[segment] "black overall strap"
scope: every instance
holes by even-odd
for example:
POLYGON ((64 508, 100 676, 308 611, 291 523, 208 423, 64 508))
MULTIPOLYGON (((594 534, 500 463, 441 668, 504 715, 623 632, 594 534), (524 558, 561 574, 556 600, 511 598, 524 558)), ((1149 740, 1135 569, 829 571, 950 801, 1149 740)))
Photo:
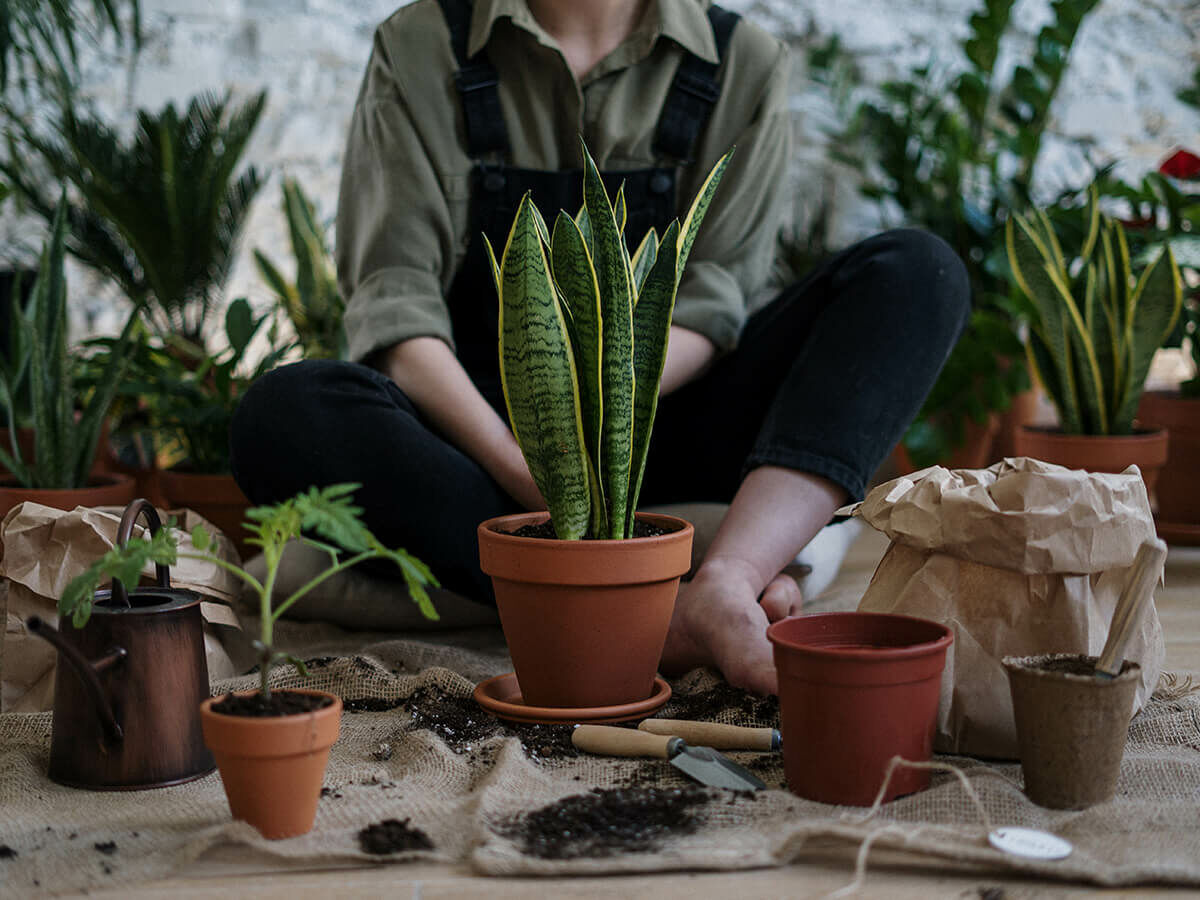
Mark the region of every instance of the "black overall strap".
POLYGON ((713 29, 718 59, 718 64, 709 63, 690 53, 686 53, 679 66, 658 122, 653 148, 656 153, 686 163, 692 160, 695 143, 720 94, 717 73, 740 15, 713 4, 708 8, 708 17, 713 29))
POLYGON ((473 57, 467 56, 472 10, 471 0, 438 0, 450 31, 451 45, 459 65, 455 80, 462 102, 466 126, 466 152, 473 159, 479 159, 493 152, 507 153, 510 146, 499 97, 497 73, 483 49, 473 57))

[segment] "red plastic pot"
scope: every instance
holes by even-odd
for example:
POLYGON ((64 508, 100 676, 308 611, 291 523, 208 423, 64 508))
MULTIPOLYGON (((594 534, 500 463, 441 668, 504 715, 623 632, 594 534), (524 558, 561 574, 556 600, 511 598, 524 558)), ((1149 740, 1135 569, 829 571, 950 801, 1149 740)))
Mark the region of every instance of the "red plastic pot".
MULTIPOLYGON (((778 621, 767 629, 778 675, 785 773, 789 788, 799 796, 825 803, 864 806, 872 803, 881 787, 890 758, 897 755, 909 761, 927 761, 931 758, 943 667, 953 635, 948 627, 928 620, 889 614, 847 612, 808 615, 778 621)), ((899 767, 893 775, 884 800, 924 789, 929 785, 929 771, 899 767)))
POLYGON ((478 528, 481 568, 492 577, 500 618, 524 701, 528 706, 583 708, 618 706, 648 699, 654 688, 654 678, 665 643, 680 578, 690 568, 693 527, 682 519, 664 515, 638 514, 638 519, 660 526, 669 533, 659 536, 620 540, 559 540, 517 536, 510 533, 523 526, 545 522, 546 512, 499 517, 485 521, 478 528))

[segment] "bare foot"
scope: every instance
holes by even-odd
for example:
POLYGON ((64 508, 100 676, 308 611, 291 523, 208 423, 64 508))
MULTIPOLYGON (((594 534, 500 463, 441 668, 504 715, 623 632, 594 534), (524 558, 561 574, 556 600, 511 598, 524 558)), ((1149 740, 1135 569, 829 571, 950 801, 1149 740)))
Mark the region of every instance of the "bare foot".
POLYGON ((792 616, 800 615, 802 611, 803 595, 795 579, 787 573, 780 573, 768 584, 761 597, 760 604, 770 623, 792 616))
POLYGON ((706 560, 690 583, 681 585, 661 663, 664 672, 677 673, 705 665, 715 666, 732 685, 762 694, 777 694, 777 682, 771 647, 765 636, 769 616, 758 602, 758 590, 752 569, 736 560, 706 560))

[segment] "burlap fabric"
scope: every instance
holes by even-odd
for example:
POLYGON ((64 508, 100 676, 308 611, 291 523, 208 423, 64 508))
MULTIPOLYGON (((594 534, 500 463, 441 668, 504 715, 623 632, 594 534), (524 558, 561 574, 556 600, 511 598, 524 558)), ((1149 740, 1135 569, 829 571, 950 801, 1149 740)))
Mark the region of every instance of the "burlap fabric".
MULTIPOLYGON (((248 826, 230 821, 218 774, 179 787, 133 793, 84 792, 55 785, 46 779, 51 714, 11 714, 0 717, 0 895, 17 896, 129 885, 168 875, 215 844, 237 841, 278 857, 397 862, 417 857, 466 862, 484 874, 553 874, 639 872, 674 869, 735 869, 783 864, 799 856, 819 837, 858 842, 877 832, 877 844, 991 868, 1110 885, 1146 882, 1200 884, 1200 829, 1196 828, 1196 798, 1200 792, 1200 697, 1159 695, 1134 720, 1116 801, 1084 812, 1050 812, 1030 804, 1019 790, 1020 767, 959 759, 995 825, 1024 825, 1051 830, 1075 842, 1075 854, 1059 862, 1035 862, 1006 856, 986 846, 979 813, 954 776, 935 775, 932 789, 890 804, 865 823, 861 812, 803 801, 784 790, 781 760, 773 755, 734 753, 772 788, 754 795, 691 788, 667 762, 576 756, 565 726, 505 726, 481 712, 469 700, 475 681, 508 668, 497 633, 486 632, 377 643, 352 656, 313 655, 311 685, 345 697, 348 708, 325 778, 327 789, 310 835, 283 841, 264 841, 248 826), (535 826, 556 801, 587 805, 582 796, 598 788, 617 824, 612 833, 561 817, 573 834, 549 839, 535 826), (404 820, 427 836, 433 848, 377 856, 363 852, 358 835, 365 827, 389 819, 404 820), (656 821, 647 810, 664 798, 675 805, 668 821, 656 821)), ((778 706, 732 689, 700 670, 674 682, 675 696, 662 715, 701 716, 744 724, 776 724, 778 706)), ((291 669, 274 676, 280 687, 301 681, 291 669)), ((222 682, 219 689, 250 687, 253 677, 222 682)), ((343 649, 345 641, 334 640, 316 651, 343 649)))

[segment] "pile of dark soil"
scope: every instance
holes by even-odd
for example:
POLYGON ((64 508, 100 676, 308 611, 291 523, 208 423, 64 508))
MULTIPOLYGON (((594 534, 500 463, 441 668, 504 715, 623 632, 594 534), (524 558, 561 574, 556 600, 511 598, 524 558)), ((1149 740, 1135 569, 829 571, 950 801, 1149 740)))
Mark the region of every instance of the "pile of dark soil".
POLYGON ((704 788, 690 787, 669 789, 647 788, 594 789, 589 793, 570 796, 522 816, 505 821, 497 827, 498 833, 518 844, 526 855, 549 859, 601 858, 622 854, 651 852, 657 849, 660 841, 668 836, 694 833, 699 823, 694 811, 713 797, 704 788))
POLYGON ((366 853, 380 855, 413 850, 431 850, 435 848, 427 834, 418 828, 409 825, 409 820, 388 819, 362 829, 358 834, 360 848, 366 853))
POLYGON ((334 702, 328 697, 282 690, 274 690, 268 698, 259 693, 243 695, 228 694, 222 699, 212 705, 212 710, 220 714, 247 717, 278 717, 312 712, 330 705, 334 702))
POLYGON ((776 696, 760 696, 728 684, 722 681, 705 691, 687 694, 675 693, 661 713, 660 717, 696 721, 727 721, 738 725, 779 727, 779 702, 776 696))

